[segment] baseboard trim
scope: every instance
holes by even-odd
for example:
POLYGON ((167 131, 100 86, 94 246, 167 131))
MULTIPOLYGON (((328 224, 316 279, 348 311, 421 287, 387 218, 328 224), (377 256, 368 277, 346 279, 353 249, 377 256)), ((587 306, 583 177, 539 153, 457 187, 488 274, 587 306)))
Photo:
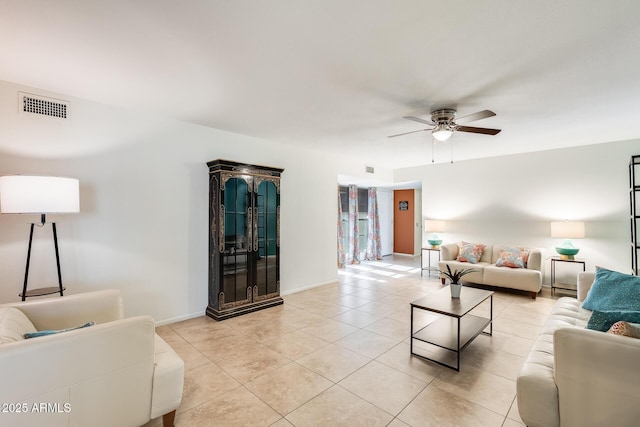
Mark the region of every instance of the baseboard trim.
POLYGON ((203 316, 206 314, 204 308, 203 310, 198 312, 180 316, 178 316, 171 318, 155 322, 155 326, 157 327, 175 323, 186 320, 203 316))
POLYGON ((395 253, 394 251, 393 255, 396 256, 412 257, 416 257, 421 255, 419 254, 413 254, 399 253, 395 253))
POLYGON ((338 283, 337 277, 336 279, 325 282, 317 283, 298 288, 293 289, 285 291, 281 291, 281 295, 287 295, 303 291, 330 284, 338 283))

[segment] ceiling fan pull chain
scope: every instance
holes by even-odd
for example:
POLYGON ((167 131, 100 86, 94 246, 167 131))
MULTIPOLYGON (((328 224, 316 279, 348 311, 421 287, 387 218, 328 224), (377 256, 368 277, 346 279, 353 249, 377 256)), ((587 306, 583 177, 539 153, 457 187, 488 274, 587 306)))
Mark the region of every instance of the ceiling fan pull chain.
POLYGON ((450 150, 451 154, 451 158, 450 163, 453 164, 453 140, 450 144, 451 149, 450 150))
POLYGON ((435 140, 432 136, 432 147, 431 145, 432 151, 431 149, 432 153, 432 163, 435 163, 434 154, 435 140))

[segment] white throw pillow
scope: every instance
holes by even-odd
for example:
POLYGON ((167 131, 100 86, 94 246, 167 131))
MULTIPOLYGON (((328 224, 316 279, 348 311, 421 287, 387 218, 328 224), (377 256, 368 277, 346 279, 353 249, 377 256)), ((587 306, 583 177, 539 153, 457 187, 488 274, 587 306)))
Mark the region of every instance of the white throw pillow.
POLYGON ((30 333, 36 332, 36 329, 32 323, 23 312, 16 308, 12 307, 0 307, 0 343, 6 343, 24 340, 23 334, 30 333))

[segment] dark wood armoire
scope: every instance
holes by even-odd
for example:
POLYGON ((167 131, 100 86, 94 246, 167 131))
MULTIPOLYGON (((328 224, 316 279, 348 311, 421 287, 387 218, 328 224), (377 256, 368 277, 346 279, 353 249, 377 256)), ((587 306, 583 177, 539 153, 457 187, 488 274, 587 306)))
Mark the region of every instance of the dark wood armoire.
POLYGON ((283 169, 245 164, 224 160, 215 160, 207 163, 209 170, 209 297, 206 314, 218 321, 284 303, 280 295, 280 180, 283 169))

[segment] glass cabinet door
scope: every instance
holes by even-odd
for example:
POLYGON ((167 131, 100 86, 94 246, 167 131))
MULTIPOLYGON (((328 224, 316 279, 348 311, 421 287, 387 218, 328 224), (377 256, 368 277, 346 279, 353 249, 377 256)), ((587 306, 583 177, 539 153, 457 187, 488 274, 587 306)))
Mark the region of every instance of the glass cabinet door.
POLYGON ((264 180, 258 186, 258 190, 256 196, 257 243, 256 262, 256 277, 255 284, 257 287, 257 295, 262 296, 276 293, 278 290, 279 270, 278 221, 279 195, 275 183, 267 180, 264 180))
POLYGON ((224 241, 223 264, 223 279, 222 288, 225 304, 247 300, 247 290, 249 286, 248 263, 248 240, 249 214, 249 198, 248 185, 242 178, 230 178, 224 185, 224 241))

